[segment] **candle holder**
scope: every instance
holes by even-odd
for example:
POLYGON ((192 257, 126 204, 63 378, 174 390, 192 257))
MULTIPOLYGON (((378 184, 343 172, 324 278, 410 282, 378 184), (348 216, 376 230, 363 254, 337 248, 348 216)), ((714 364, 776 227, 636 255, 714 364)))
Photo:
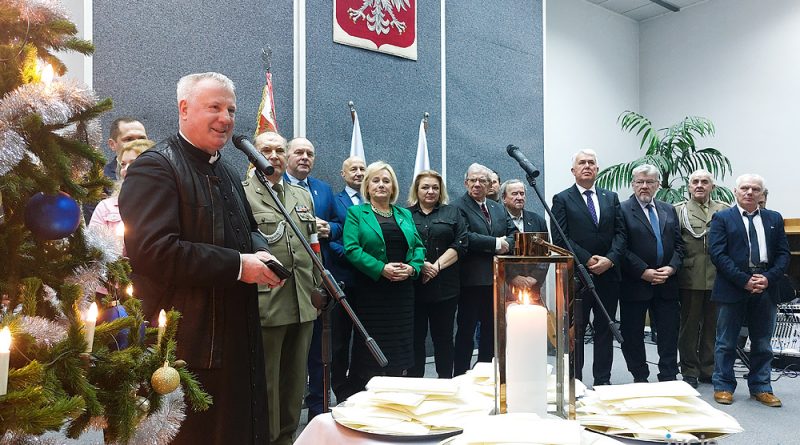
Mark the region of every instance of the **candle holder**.
POLYGON ((574 346, 574 317, 572 309, 574 294, 574 259, 564 250, 549 243, 536 234, 526 234, 525 250, 518 253, 538 253, 534 255, 494 256, 495 348, 495 412, 499 414, 510 412, 552 413, 566 419, 575 419, 574 346), (548 382, 555 380, 555 399, 547 390, 548 382), (552 366, 554 376, 545 373, 552 366), (540 249, 529 249, 536 244, 540 249), (509 398, 513 402, 509 411, 509 398))

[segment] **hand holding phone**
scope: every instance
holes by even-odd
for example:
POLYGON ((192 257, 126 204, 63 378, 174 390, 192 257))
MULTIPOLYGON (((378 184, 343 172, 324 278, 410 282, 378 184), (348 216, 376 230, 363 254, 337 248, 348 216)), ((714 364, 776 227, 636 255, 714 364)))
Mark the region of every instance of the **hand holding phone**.
POLYGON ((282 280, 288 279, 292 274, 291 270, 288 269, 273 259, 271 259, 264 262, 264 264, 282 280))

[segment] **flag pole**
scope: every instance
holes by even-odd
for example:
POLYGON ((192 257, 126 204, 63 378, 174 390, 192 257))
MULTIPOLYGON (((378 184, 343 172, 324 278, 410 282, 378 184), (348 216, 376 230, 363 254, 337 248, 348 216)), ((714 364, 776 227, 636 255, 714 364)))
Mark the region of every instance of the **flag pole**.
POLYGON ((348 104, 351 116, 351 121, 354 122, 355 122, 356 115, 356 111, 355 106, 353 101, 349 101, 348 104))
POLYGON ((271 63, 272 51, 271 47, 268 45, 264 48, 262 48, 261 53, 261 58, 264 64, 265 64, 266 72, 271 72, 271 63))
POLYGON ((430 115, 428 112, 424 112, 423 116, 424 126, 425 132, 427 133, 429 125, 429 119, 430 115))

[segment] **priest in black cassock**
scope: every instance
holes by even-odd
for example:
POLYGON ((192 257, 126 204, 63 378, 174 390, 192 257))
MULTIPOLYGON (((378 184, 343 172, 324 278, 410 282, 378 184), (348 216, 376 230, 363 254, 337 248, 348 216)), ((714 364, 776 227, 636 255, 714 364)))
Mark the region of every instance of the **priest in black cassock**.
POLYGON ((236 101, 233 82, 218 72, 186 75, 178 83, 179 133, 168 138, 142 154, 131 166, 119 197, 120 212, 126 227, 125 242, 134 274, 134 285, 142 301, 145 316, 153 323, 160 309, 176 309, 182 313, 177 338, 177 357, 186 361, 213 399, 213 405, 205 412, 189 412, 173 444, 264 444, 268 437, 264 367, 255 284, 277 286, 281 280, 262 262, 274 258, 268 251, 267 242, 259 232, 236 172, 223 161, 220 150, 230 138, 233 130, 236 101))

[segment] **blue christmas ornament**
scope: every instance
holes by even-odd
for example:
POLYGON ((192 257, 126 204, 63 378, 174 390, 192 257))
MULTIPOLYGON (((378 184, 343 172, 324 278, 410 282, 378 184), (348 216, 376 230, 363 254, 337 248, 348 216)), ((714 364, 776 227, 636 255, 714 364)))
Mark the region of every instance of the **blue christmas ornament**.
POLYGON ((77 202, 65 193, 61 192, 56 195, 49 195, 39 192, 28 200, 25 210, 25 224, 37 238, 48 240, 54 240, 63 238, 75 232, 80 222, 80 208, 77 202))
MULTIPOLYGON (((124 317, 128 316, 127 312, 124 307, 116 301, 113 301, 110 307, 105 308, 98 316, 97 320, 97 324, 108 322, 124 317)), ((115 341, 110 342, 109 349, 116 350, 127 349, 130 330, 127 328, 120 331, 115 337, 115 341)))

